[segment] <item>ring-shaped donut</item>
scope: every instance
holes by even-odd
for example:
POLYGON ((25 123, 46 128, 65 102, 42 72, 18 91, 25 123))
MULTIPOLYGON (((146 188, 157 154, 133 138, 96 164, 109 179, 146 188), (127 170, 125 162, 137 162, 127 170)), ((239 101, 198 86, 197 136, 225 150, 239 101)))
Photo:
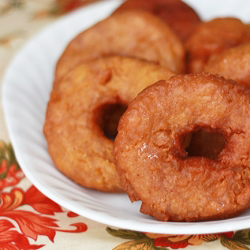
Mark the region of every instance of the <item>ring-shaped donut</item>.
POLYGON ((80 63, 85 62, 105 56, 125 56, 143 59, 157 63, 168 68, 172 71, 178 73, 182 73, 185 69, 185 51, 183 45, 169 27, 162 21, 149 12, 141 10, 128 10, 113 15, 103 20, 76 36, 68 45, 57 63, 56 69, 55 80, 59 79, 74 67, 80 63))
POLYGON ((142 200, 141 212, 154 216, 157 220, 169 221, 196 221, 228 218, 236 215, 249 208, 250 204, 250 90, 229 80, 206 73, 174 76, 167 81, 161 81, 150 86, 141 92, 132 102, 120 120, 114 146, 115 163, 122 183, 132 201, 142 200), (225 145, 215 160, 201 156, 188 156, 185 147, 186 139, 191 132, 205 128, 221 135, 225 141, 225 145))
POLYGON ((204 71, 204 67, 210 58, 230 48, 235 47, 243 43, 250 41, 249 28, 240 20, 236 18, 216 18, 211 21, 200 23, 185 44, 187 49, 188 59, 188 72, 196 73, 204 71))
POLYGON ((182 1, 178 0, 146 0, 148 1, 142 0, 127 0, 120 6, 116 9, 114 13, 117 13, 124 10, 131 9, 143 9, 148 11, 160 18, 163 21, 171 28, 180 39, 181 41, 185 42, 190 36, 201 21, 198 15, 192 8, 182 1))
POLYGON ((67 176, 83 186, 103 191, 118 192, 123 190, 113 162, 113 141, 105 135, 105 126, 113 122, 109 116, 112 111, 116 117, 120 110, 124 109, 141 90, 160 79, 167 79, 174 74, 168 68, 162 67, 154 63, 143 60, 123 57, 105 57, 78 66, 68 73, 58 84, 54 85, 48 105, 45 124, 44 131, 48 144, 48 150, 57 168, 67 176))

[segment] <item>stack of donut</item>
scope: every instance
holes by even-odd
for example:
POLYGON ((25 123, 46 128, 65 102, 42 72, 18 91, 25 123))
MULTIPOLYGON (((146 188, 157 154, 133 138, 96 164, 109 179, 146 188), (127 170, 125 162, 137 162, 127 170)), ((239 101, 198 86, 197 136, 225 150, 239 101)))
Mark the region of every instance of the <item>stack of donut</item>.
POLYGON ((132 202, 142 200, 141 212, 163 221, 197 221, 229 218, 238 215, 250 207, 250 88, 250 26, 236 18, 226 17, 203 22, 192 8, 179 0, 129 0, 124 3, 108 17, 76 36, 68 45, 57 63, 53 87, 48 104, 44 129, 50 155, 55 165, 61 172, 80 185, 104 192, 126 192, 132 202))

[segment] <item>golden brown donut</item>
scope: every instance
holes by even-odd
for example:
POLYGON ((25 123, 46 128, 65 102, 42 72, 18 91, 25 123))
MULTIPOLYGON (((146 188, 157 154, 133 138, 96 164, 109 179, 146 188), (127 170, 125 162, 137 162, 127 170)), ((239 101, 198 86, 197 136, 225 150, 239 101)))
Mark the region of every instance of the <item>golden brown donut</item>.
POLYGON ((238 44, 244 43, 250 41, 249 31, 247 25, 243 24, 239 19, 235 18, 217 18, 210 21, 206 22, 200 24, 186 43, 187 50, 188 56, 188 71, 193 73, 202 72, 209 58, 215 55, 220 53, 225 50, 240 45, 238 44))
POLYGON ((185 51, 182 44, 174 33, 163 22, 153 15, 145 11, 139 10, 128 10, 111 16, 89 28, 81 33, 72 40, 66 48, 58 62, 56 68, 56 80, 80 63, 95 59, 102 56, 118 55, 123 56, 135 57, 159 63, 160 65, 168 67, 172 72, 183 72, 185 67, 184 63, 185 51))
POLYGON ((108 57, 81 64, 68 73, 60 82, 53 87, 47 109, 44 131, 48 144, 48 149, 53 161, 58 169, 71 179, 83 186, 103 191, 118 192, 123 190, 113 162, 113 141, 106 136, 107 132, 106 127, 110 128, 109 123, 113 124, 114 122, 110 117, 110 113, 117 117, 117 113, 125 110, 127 106, 138 93, 147 86, 161 79, 167 79, 174 74, 168 68, 162 67, 154 63, 143 60, 123 57, 108 57))
POLYGON ((239 84, 244 85, 248 87, 250 87, 250 43, 246 43, 227 50, 221 53, 215 57, 210 59, 204 70, 213 74, 218 74, 228 79, 232 79, 234 80, 239 84))
POLYGON ((152 13, 158 17, 168 25, 175 33, 179 37, 181 41, 185 42, 189 37, 201 21, 197 13, 189 6, 185 3, 179 0, 126 0, 121 6, 116 9, 114 13, 117 13, 124 10, 131 9, 143 9, 148 11, 152 13))
POLYGON ((250 200, 250 90, 229 80, 206 73, 179 75, 173 77, 166 81, 160 81, 144 89, 131 103, 119 122, 118 133, 114 145, 114 157, 120 179, 132 202, 138 200, 142 201, 141 211, 163 221, 196 221, 228 218, 236 215, 249 208, 250 200), (201 156, 189 156, 185 150, 187 137, 192 133, 201 129, 219 134, 224 139, 225 145, 214 160, 201 156))

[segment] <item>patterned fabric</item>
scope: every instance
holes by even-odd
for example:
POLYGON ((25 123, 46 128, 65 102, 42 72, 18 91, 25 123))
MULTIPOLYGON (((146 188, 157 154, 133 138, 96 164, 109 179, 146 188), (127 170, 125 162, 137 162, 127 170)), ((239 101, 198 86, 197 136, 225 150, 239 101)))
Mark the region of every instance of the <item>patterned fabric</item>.
MULTIPOLYGON (((0 126, 0 167, 0 249, 8 250, 35 249, 114 249, 118 250, 133 249, 179 249, 183 248, 204 249, 249 249, 250 241, 250 230, 245 230, 234 232, 227 232, 220 234, 196 235, 169 235, 152 234, 144 232, 136 232, 122 229, 112 228, 85 218, 65 209, 48 198, 37 190, 25 176, 20 167, 15 157, 3 120, 2 106, 0 112, 1 119, 0 126)), ((5 70, 9 62, 18 50, 29 38, 35 34, 42 28, 55 20, 59 16, 83 5, 90 4, 94 0, 1 0, 0 5, 0 78, 2 79, 5 70)))

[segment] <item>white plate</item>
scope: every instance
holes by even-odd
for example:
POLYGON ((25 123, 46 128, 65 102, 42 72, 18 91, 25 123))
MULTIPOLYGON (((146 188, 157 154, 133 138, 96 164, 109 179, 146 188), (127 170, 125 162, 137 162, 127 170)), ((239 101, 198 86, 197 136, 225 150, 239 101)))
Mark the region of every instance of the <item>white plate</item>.
MULTIPOLYGON (((9 135, 19 162, 26 175, 40 191, 53 200, 68 209, 93 220, 116 227, 147 232, 175 234, 199 234, 228 231, 248 228, 250 224, 250 210, 241 215, 232 219, 216 221, 191 223, 161 222, 139 212, 140 202, 131 204, 126 194, 106 194, 81 187, 68 179, 56 169, 48 153, 46 141, 42 131, 45 118, 45 111, 52 85, 55 63, 66 45, 76 34, 109 15, 120 3, 119 1, 106 1, 83 8, 59 20, 30 41, 18 54, 9 67, 4 78, 3 95, 3 104, 9 135)), ((200 1, 189 0, 192 6, 196 8, 204 19, 208 19, 218 15, 231 15, 242 17, 242 20, 250 22, 249 18, 250 0, 233 0, 215 1, 207 0, 200 1)))

